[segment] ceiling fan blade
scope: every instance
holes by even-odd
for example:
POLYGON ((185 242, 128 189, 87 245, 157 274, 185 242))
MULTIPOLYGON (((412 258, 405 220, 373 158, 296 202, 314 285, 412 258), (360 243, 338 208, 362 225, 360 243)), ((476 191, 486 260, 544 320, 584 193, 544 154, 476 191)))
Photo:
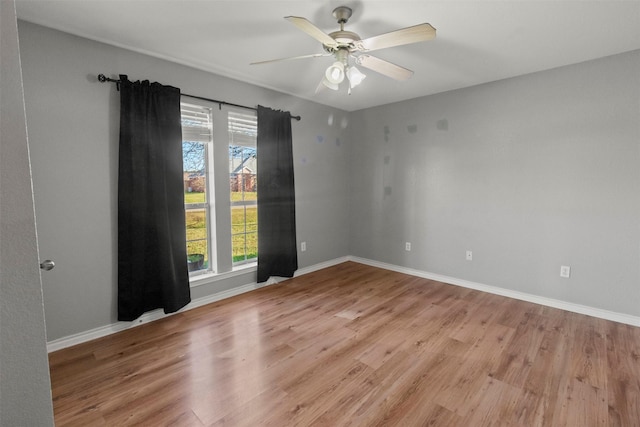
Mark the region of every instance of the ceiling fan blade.
POLYGON ((249 64, 251 65, 259 65, 264 64, 284 61, 301 59, 319 57, 331 56, 331 54, 329 53, 323 53, 321 54, 314 54, 306 55, 291 57, 275 59, 263 61, 253 62, 249 64))
POLYGON ((409 27, 369 38, 355 42, 356 48, 361 51, 370 51, 430 40, 436 37, 436 30, 429 23, 424 23, 415 26, 409 27))
POLYGON ((324 45, 332 47, 336 47, 337 45, 336 41, 305 18, 292 16, 288 16, 284 18, 292 23, 300 29, 323 44, 324 45))
POLYGON ((359 56, 355 59, 357 64, 374 71, 399 81, 403 81, 411 78, 414 72, 410 70, 392 63, 370 55, 364 54, 359 56))

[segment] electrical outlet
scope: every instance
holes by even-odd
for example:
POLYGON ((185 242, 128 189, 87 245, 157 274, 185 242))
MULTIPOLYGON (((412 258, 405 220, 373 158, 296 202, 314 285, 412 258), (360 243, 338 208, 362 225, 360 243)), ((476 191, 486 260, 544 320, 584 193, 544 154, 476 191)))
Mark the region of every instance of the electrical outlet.
POLYGON ((472 261, 473 255, 472 256, 472 251, 468 250, 466 252, 466 260, 468 261, 472 261))
POLYGON ((406 242, 405 245, 405 250, 407 251, 411 251, 411 244, 410 242, 406 242))
POLYGON ((301 242, 301 252, 305 252, 307 248, 306 246, 306 242, 302 241, 304 242, 301 242))
POLYGON ((565 278, 570 278, 571 269, 570 266, 561 266, 560 271, 560 277, 565 278))

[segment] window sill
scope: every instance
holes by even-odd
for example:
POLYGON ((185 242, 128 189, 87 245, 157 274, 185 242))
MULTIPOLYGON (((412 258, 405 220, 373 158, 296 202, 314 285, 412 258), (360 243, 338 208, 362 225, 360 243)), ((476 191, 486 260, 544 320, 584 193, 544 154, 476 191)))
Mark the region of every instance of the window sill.
POLYGON ((257 271, 257 263, 250 263, 235 267, 232 271, 220 273, 208 273, 197 275, 191 276, 189 280, 190 282, 190 287, 196 287, 213 283, 234 277, 255 272, 257 271))

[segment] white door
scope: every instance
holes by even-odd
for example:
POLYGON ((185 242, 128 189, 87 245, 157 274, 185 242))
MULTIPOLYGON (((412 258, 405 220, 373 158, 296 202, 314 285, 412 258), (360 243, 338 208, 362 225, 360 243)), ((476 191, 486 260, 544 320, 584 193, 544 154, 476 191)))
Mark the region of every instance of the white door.
POLYGON ((1 0, 0 5, 0 52, 2 59, 0 63, 0 297, 0 425, 53 425, 53 415, 47 353, 41 280, 40 275, 28 146, 26 131, 24 102, 18 44, 17 25, 14 0, 1 0))

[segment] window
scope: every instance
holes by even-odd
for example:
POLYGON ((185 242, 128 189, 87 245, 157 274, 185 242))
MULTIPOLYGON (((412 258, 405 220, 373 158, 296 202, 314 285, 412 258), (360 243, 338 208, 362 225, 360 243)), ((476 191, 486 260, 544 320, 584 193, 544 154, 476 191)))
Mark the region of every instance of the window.
POLYGON ((213 130, 211 109, 189 104, 181 103, 183 166, 183 175, 185 198, 186 231, 188 266, 190 272, 211 271, 213 265, 214 247, 211 243, 211 218, 209 182, 209 154, 213 130))
POLYGON ((255 112, 220 107, 205 102, 201 105, 183 102, 181 106, 182 122, 182 140, 187 251, 189 270, 192 277, 208 273, 226 273, 257 260, 257 153, 256 149, 257 117, 255 112), (228 124, 224 126, 213 126, 213 122, 228 124))
POLYGON ((258 255, 257 236, 257 153, 256 148, 257 126, 257 119, 255 114, 241 113, 231 111, 228 115, 230 191, 232 251, 233 265, 255 261, 258 255))

